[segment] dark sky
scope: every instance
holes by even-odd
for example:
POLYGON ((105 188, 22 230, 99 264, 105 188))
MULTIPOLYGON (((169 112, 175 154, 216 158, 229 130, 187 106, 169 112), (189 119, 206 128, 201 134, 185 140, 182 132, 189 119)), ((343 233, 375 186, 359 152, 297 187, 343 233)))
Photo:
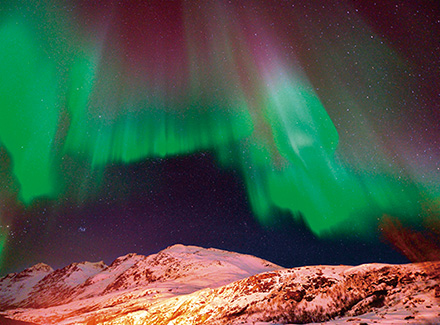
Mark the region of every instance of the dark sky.
POLYGON ((0 5, 0 42, 12 44, 1 56, 0 99, 0 221, 2 241, 0 275, 44 262, 57 269, 73 262, 104 260, 107 264, 119 256, 132 252, 149 255, 176 243, 218 248, 254 255, 287 267, 315 264, 357 264, 369 262, 405 263, 407 259, 382 240, 377 224, 384 213, 393 214, 416 226, 422 223, 425 206, 438 204, 440 172, 440 9, 436 1, 318 1, 264 1, 257 5, 242 1, 211 1, 201 7, 184 1, 153 1, 147 5, 141 1, 78 1, 38 4, 34 2, 20 6, 13 1, 0 5), (304 80, 304 88, 313 95, 294 102, 296 80, 304 80), (249 105, 243 111, 230 109, 243 100, 249 105), (290 111, 290 101, 302 109, 290 111), (251 120, 252 131, 247 131, 247 120, 251 120))
POLYGON ((51 202, 43 201, 26 211, 21 212, 15 223, 15 233, 6 253, 6 270, 14 270, 42 261, 54 267, 61 267, 73 261, 102 260, 109 264, 114 258, 132 252, 148 255, 176 243, 213 247, 255 255, 287 267, 315 264, 358 264, 368 262, 383 262, 400 263, 408 261, 386 244, 376 240, 337 239, 321 240, 315 237, 301 221, 295 221, 289 212, 273 212, 276 220, 273 225, 266 227, 259 225, 248 206, 245 189, 239 174, 233 170, 226 171, 219 168, 208 152, 177 158, 142 162, 128 166, 118 165, 109 167, 105 174, 101 191, 97 196, 78 205, 67 201, 61 206, 53 206, 51 202))

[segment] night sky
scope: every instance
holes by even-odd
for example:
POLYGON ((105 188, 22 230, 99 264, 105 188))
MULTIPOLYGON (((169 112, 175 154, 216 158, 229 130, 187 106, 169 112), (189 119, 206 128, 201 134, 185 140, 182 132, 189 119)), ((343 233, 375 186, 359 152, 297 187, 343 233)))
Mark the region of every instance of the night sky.
POLYGON ((111 262, 114 258, 132 252, 149 255, 176 243, 213 247, 251 254, 288 267, 316 264, 358 264, 368 262, 402 263, 408 261, 381 238, 380 221, 387 214, 416 229, 440 212, 440 4, 435 1, 252 1, 73 1, 1 1, 0 15, 0 275, 43 262, 56 268, 84 260, 111 262))

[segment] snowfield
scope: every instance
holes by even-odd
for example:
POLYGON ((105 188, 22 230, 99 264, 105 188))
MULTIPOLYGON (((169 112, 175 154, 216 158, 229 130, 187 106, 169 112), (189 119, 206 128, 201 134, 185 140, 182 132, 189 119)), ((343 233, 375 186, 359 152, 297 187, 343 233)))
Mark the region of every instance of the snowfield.
POLYGON ((10 274, 0 279, 0 314, 11 319, 41 324, 214 324, 292 324, 296 323, 343 324, 377 323, 384 324, 440 324, 440 262, 401 265, 371 264, 356 266, 310 266, 286 269, 256 257, 214 249, 208 249, 192 246, 174 245, 156 254, 146 256, 131 254, 118 258, 108 266, 103 263, 75 263, 56 271, 42 263, 16 274, 10 274))

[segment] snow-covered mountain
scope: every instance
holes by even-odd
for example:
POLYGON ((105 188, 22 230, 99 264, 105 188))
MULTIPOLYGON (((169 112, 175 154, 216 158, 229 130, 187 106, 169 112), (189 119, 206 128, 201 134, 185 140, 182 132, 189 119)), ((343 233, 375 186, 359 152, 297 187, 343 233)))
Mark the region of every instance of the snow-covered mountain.
POLYGON ((400 265, 371 264, 354 267, 348 266, 315 266, 287 269, 256 257, 214 249, 208 249, 192 246, 174 245, 154 255, 146 256, 131 254, 118 258, 108 266, 103 263, 76 263, 55 271, 45 264, 39 264, 20 273, 7 275, 0 280, 0 308, 3 316, 39 324, 267 324, 324 322, 336 323, 385 322, 389 324, 407 323, 440 322, 440 262, 400 265))
POLYGON ((3 309, 7 307, 15 306, 19 305, 19 303, 27 298, 33 289, 41 280, 54 271, 51 267, 43 263, 39 263, 19 273, 15 273, 9 274, 0 279, 0 308, 3 309))

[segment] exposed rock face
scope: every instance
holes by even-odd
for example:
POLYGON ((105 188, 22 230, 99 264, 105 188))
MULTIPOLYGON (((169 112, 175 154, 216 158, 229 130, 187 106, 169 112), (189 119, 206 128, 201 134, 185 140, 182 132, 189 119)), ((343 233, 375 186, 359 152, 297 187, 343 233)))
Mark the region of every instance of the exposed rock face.
POLYGON ((122 324, 127 321, 136 324, 148 323, 161 324, 168 324, 172 321, 176 324, 239 324, 259 322, 282 323, 301 323, 322 322, 345 317, 355 317, 371 312, 386 314, 387 311, 400 308, 409 312, 404 317, 412 317, 419 322, 423 320, 418 315, 417 307, 434 308, 433 289, 435 282, 413 265, 404 265, 400 266, 371 264, 352 268, 344 266, 334 267, 330 266, 310 267, 275 271, 256 275, 213 290, 204 290, 159 304, 154 304, 145 311, 130 312, 125 315, 101 317, 96 318, 97 323, 108 324, 122 324), (430 298, 416 298, 420 293, 431 292, 430 298))
MULTIPOLYGON (((20 287, 28 293, 1 305, 7 317, 43 324, 236 324, 271 323, 350 322, 355 323, 386 320, 398 322, 422 323, 426 321, 434 322, 440 320, 440 308, 436 296, 439 290, 438 281, 427 268, 440 270, 440 263, 398 265, 372 264, 357 266, 315 266, 285 269, 255 257, 213 249, 207 249, 191 246, 176 245, 148 257, 132 254, 118 258, 108 267, 101 263, 77 263, 56 271, 42 265, 30 269, 37 270, 41 280, 23 275, 18 277, 32 279, 32 288, 20 287)), ((0 280, 0 297, 10 293, 4 285, 17 277, 15 273, 0 280)), ((35 274, 27 269, 25 274, 35 274)))

